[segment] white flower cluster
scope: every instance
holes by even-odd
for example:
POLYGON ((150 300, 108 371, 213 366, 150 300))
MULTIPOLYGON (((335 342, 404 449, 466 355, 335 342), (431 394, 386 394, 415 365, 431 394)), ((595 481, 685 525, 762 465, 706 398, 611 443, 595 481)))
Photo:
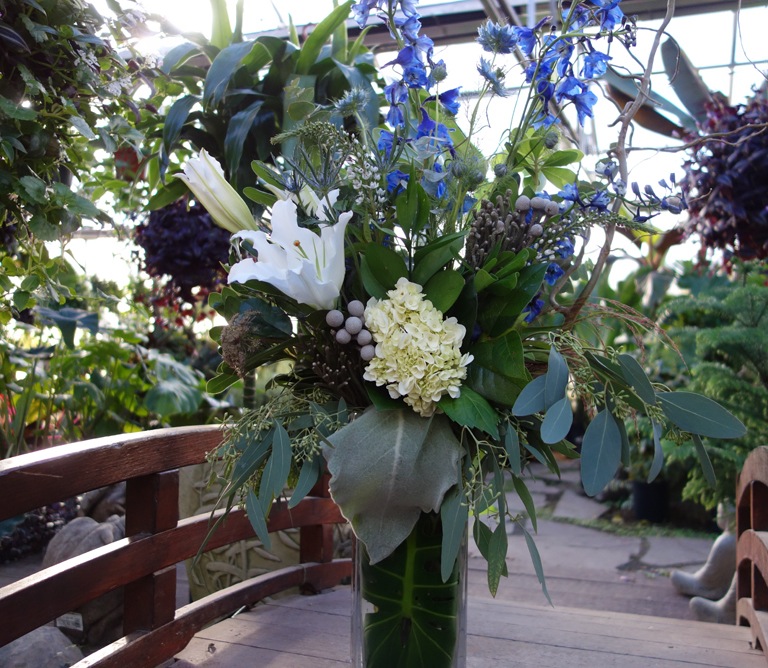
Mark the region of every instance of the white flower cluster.
POLYGON ((435 412, 437 403, 445 393, 454 398, 459 397, 461 381, 466 378, 466 367, 473 359, 471 355, 461 354, 460 349, 466 329, 454 317, 443 319, 443 315, 422 293, 422 286, 400 278, 395 289, 388 292, 389 299, 379 301, 372 298, 365 309, 365 322, 376 344, 374 357, 365 369, 364 379, 375 382, 377 386, 385 385, 392 398, 403 397, 406 404, 422 416, 429 417, 435 412))

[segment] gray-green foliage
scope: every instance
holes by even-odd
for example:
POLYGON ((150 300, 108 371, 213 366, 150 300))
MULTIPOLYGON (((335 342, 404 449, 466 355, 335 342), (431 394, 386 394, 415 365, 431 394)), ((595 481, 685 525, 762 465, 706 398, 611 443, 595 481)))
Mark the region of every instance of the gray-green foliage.
MULTIPOLYGON (((716 279, 702 285, 696 277, 683 277, 681 284, 695 289, 695 294, 674 298, 666 307, 662 321, 670 336, 679 347, 683 360, 669 348, 656 347, 652 351, 651 361, 666 384, 698 392, 720 403, 740 419, 747 428, 746 436, 730 441, 707 438, 705 444, 713 463, 716 476, 716 486, 708 486, 699 467, 690 467, 684 497, 696 500, 713 507, 718 501, 733 498, 737 475, 748 453, 756 446, 768 444, 768 289, 757 276, 744 282, 716 279)), ((695 456, 693 443, 686 443, 670 450, 669 460, 690 463, 695 456)))

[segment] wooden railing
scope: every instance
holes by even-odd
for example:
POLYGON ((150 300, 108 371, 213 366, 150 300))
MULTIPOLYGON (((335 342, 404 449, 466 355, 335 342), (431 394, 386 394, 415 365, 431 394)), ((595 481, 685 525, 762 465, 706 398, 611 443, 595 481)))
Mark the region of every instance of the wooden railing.
POLYGON ((768 587, 766 583, 768 579, 768 447, 762 446, 751 452, 742 470, 737 487, 736 505, 737 535, 737 624, 750 626, 754 643, 768 655, 768 587))
MULTIPOLYGON (((75 664, 80 668, 88 666, 150 667, 168 659, 185 647, 193 635, 211 622, 273 594, 297 586, 304 591, 319 591, 335 585, 351 574, 350 559, 333 560, 333 524, 344 521, 327 493, 327 483, 318 485, 306 499, 289 511, 284 502, 275 504, 268 520, 269 532, 300 527, 300 563, 248 580, 176 609, 176 564, 197 554, 210 526, 210 514, 178 520, 179 468, 204 462, 207 454, 221 443, 221 429, 212 426, 176 428, 92 440, 53 448, 0 461, 0 520, 92 490, 127 480, 125 538, 73 558, 0 589, 0 646, 110 591, 125 586, 124 637, 75 664)), ((243 511, 234 510, 206 544, 207 551, 255 535, 243 511)))

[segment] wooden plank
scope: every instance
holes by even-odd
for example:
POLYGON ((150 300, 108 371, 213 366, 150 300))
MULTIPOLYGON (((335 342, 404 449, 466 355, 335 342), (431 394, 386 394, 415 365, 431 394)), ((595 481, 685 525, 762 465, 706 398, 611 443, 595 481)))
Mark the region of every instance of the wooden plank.
MULTIPOLYGON (((765 657, 758 651, 749 648, 749 630, 740 627, 708 624, 693 621, 671 620, 635 615, 517 605, 509 602, 471 599, 469 605, 468 667, 477 668, 504 667, 585 668, 668 668, 674 667, 765 668, 765 657)), ((348 654, 351 595, 348 587, 341 587, 316 597, 289 597, 270 602, 201 632, 197 637, 199 641, 177 655, 192 665, 238 665, 224 663, 212 664, 202 650, 210 646, 217 648, 214 654, 224 657, 228 646, 250 647, 253 652, 276 651, 269 664, 271 668, 291 668, 308 655, 316 656, 319 661, 345 661, 348 654)))
POLYGON ((0 520, 15 516, 50 503, 65 500, 83 492, 113 484, 131 478, 199 463, 205 460, 206 453, 215 449, 221 441, 222 435, 220 425, 209 425, 166 429, 94 439, 69 445, 57 446, 0 461, 0 520))
MULTIPOLYGON (((147 537, 133 537, 125 538, 65 561, 0 589, 0 619, 6 620, 0 627, 0 646, 105 593, 157 571, 162 570, 196 554, 209 528, 209 515, 201 515, 180 521, 177 528, 147 537), (15 614, 20 608, 26 611, 24 615, 15 614)), ((340 522, 342 518, 332 499, 307 497, 293 510, 288 510, 286 503, 275 503, 267 526, 270 531, 311 524, 340 522)), ((253 530, 243 511, 233 511, 207 545, 207 550, 253 535, 253 530)))

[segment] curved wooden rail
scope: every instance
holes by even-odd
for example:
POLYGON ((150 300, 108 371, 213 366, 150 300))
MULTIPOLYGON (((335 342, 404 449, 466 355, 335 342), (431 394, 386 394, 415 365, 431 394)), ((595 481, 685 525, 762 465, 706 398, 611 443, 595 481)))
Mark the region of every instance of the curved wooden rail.
POLYGON ((768 647, 768 574, 768 447, 764 446, 752 451, 747 459, 740 475, 737 487, 736 504, 737 532, 737 624, 750 626, 754 644, 765 652, 768 647))
MULTIPOLYGON (((56 565, 0 589, 0 646, 110 591, 125 587, 124 637, 81 661, 77 666, 155 666, 181 650, 196 632, 217 619, 283 590, 298 586, 309 592, 330 588, 351 575, 351 560, 333 560, 333 524, 345 521, 328 495, 326 483, 318 485, 307 498, 290 510, 284 501, 275 502, 268 521, 269 532, 295 527, 300 529, 300 564, 248 580, 176 610, 176 564, 196 555, 212 523, 209 514, 178 520, 178 468, 203 462, 207 453, 219 445, 222 435, 218 427, 188 427, 99 439, 53 448, 0 462, 0 520, 80 493, 126 480, 126 538, 56 565)), ((254 532, 244 512, 235 509, 207 542, 206 551, 253 536, 254 532)))

